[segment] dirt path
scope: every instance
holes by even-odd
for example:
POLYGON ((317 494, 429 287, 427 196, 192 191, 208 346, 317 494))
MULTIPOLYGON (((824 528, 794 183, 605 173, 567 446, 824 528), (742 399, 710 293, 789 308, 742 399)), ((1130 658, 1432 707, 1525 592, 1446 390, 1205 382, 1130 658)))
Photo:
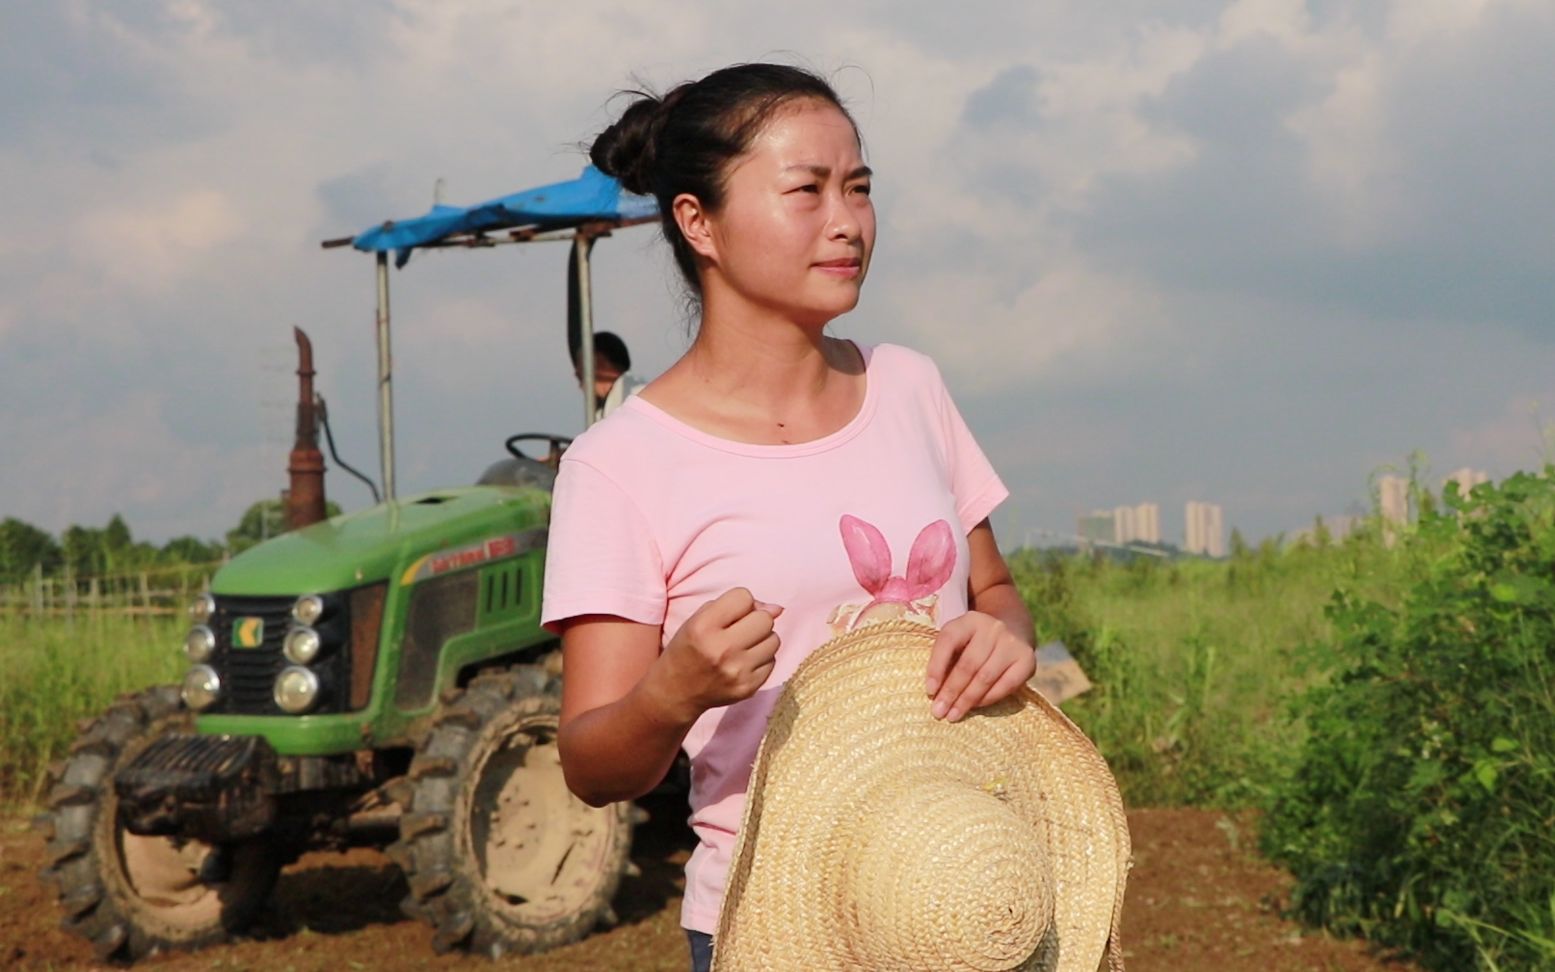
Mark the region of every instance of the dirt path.
MULTIPOLYGON (((251 940, 193 954, 155 956, 135 968, 157 972, 220 970, 267 972, 390 972, 428 968, 490 972, 493 968, 545 972, 608 970, 683 972, 686 966, 684 939, 678 927, 679 869, 687 854, 687 834, 671 811, 662 811, 640 831, 636 857, 644 873, 625 884, 617 902, 622 924, 576 945, 541 956, 510 958, 498 963, 463 955, 434 956, 429 929, 400 915, 396 904, 407 890, 396 868, 375 851, 311 855, 283 874, 273 906, 251 940)), ((1251 835, 1220 813, 1192 810, 1140 810, 1129 814, 1136 853, 1123 924, 1130 972, 1418 972, 1417 967, 1372 956, 1363 944, 1309 933, 1277 916, 1288 883, 1281 873, 1248 853, 1251 835)), ((0 818, 0 968, 38 971, 98 969, 87 945, 57 930, 59 913, 36 878, 43 844, 18 818, 0 818)))

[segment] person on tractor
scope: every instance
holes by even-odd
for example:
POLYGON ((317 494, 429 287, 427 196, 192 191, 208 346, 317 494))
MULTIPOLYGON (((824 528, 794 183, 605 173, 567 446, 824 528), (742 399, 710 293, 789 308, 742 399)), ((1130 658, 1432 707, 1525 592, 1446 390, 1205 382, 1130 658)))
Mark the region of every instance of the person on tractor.
MULTIPOLYGON (((619 407, 627 398, 644 387, 647 383, 630 373, 631 359, 627 344, 614 332, 602 331, 594 334, 594 386, 595 420, 602 419, 619 407)), ((571 352, 574 374, 581 387, 583 378, 579 347, 573 347, 571 352)))
POLYGON ((638 797, 656 787, 683 748, 691 760, 690 820, 700 842, 689 860, 682 913, 694 969, 707 969, 755 753, 781 686, 810 652, 837 633, 887 619, 912 618, 940 627, 924 676, 934 718, 953 721, 1015 693, 1034 672, 1033 625, 999 550, 987 516, 1009 494, 970 433, 930 358, 897 345, 862 345, 826 334, 831 321, 856 307, 872 254, 877 227, 858 129, 829 83, 805 70, 770 63, 723 68, 660 97, 641 95, 591 146, 593 164, 630 190, 657 197, 664 234, 700 310, 699 326, 690 348, 672 367, 574 442, 562 458, 554 495, 541 622, 563 637, 565 675, 558 745, 568 786, 592 806, 638 797))

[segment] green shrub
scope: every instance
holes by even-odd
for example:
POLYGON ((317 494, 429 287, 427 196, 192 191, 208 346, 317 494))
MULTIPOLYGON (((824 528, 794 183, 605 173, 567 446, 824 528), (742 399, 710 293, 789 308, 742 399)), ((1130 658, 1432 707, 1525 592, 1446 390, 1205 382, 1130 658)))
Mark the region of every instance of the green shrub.
POLYGON ((1264 850, 1296 874, 1293 907, 1307 920, 1408 950, 1436 970, 1526 970, 1555 968, 1555 579, 1555 466, 1540 475, 1518 474, 1499 486, 1479 486, 1468 499, 1449 492, 1445 511, 1426 511, 1417 530, 1400 544, 1411 578, 1397 606, 1351 592, 1336 596, 1328 612, 1334 630, 1325 652, 1333 676, 1300 696, 1291 714, 1305 729, 1306 744, 1293 770, 1273 793, 1264 827, 1264 850))
POLYGON ((1323 608, 1335 586, 1362 577, 1368 591, 1396 585, 1398 556, 1370 538, 1322 548, 1298 547, 1283 551, 1273 541, 1227 561, 1139 559, 1127 564, 1084 556, 1024 552, 1011 558, 1012 572, 1032 612, 1040 641, 1063 640, 1093 681, 1095 688, 1064 707, 1108 757, 1129 805, 1204 805, 1235 808, 1260 802, 1269 784, 1299 752, 1300 731, 1279 719, 1283 698, 1307 678, 1307 646, 1330 636, 1323 608))

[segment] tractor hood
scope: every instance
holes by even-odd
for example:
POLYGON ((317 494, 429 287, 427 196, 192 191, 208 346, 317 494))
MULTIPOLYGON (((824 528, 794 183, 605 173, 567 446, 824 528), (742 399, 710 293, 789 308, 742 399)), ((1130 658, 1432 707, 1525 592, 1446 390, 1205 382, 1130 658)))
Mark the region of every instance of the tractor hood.
POLYGON ((384 580, 396 570, 424 556, 518 530, 543 527, 548 523, 550 495, 539 489, 478 486, 439 490, 340 516, 275 538, 243 552, 221 568, 212 579, 213 594, 269 596, 340 590, 384 580))

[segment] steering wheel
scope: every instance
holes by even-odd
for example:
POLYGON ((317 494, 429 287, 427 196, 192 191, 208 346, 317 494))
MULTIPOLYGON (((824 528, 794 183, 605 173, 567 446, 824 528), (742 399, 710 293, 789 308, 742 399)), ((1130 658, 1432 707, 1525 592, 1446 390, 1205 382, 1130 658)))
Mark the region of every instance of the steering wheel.
POLYGON ((526 441, 542 441, 548 444, 548 452, 544 458, 556 457, 574 440, 570 437, 547 433, 526 432, 510 436, 505 441, 504 445, 507 451, 516 458, 523 459, 533 459, 518 448, 518 443, 526 441))

